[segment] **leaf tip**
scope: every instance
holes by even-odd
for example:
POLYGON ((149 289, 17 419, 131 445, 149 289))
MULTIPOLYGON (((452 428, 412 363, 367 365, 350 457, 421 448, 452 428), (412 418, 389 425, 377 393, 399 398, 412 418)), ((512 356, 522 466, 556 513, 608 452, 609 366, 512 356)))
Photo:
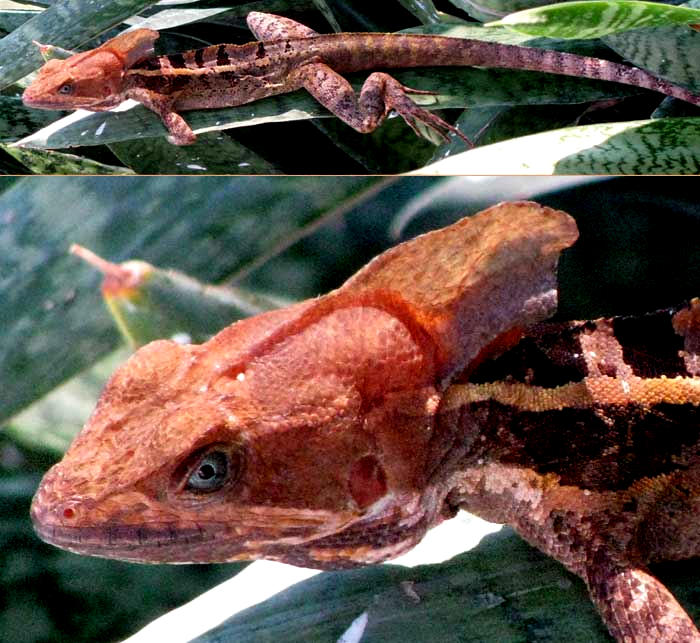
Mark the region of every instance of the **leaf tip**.
POLYGON ((104 277, 102 288, 104 295, 114 295, 137 288, 142 282, 144 277, 151 269, 150 265, 143 262, 128 262, 124 264, 117 264, 106 260, 87 248, 75 243, 68 248, 70 253, 82 259, 103 273, 104 277))

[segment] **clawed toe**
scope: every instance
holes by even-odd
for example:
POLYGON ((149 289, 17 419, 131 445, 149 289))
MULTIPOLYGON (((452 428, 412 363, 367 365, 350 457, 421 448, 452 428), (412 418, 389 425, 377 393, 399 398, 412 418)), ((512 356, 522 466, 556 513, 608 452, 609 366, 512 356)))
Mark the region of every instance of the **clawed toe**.
POLYGON ((436 134, 445 142, 449 142, 449 133, 451 132, 463 140, 469 148, 473 148, 474 145, 469 138, 458 129, 432 113, 422 109, 418 108, 408 113, 396 110, 411 128, 415 134, 426 139, 425 133, 420 131, 418 127, 419 123, 423 125, 436 134))

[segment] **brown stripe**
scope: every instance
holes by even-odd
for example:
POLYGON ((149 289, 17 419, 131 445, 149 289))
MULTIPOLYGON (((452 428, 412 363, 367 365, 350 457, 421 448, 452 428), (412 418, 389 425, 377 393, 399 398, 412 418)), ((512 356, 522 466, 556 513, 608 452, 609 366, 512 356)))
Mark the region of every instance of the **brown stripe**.
POLYGON ((599 405, 586 409, 566 408, 548 411, 526 411, 490 400, 464 407, 461 413, 464 419, 477 424, 486 444, 491 445, 483 456, 487 459, 535 470, 539 475, 553 474, 559 477, 559 483, 593 491, 609 491, 627 489, 643 478, 651 478, 684 470, 699 458, 697 406, 662 403, 651 406, 637 404, 619 405, 599 405))
POLYGON ((621 376, 631 373, 637 376, 654 378, 692 375, 687 366, 688 361, 681 353, 689 341, 674 330, 672 322, 686 308, 668 309, 643 315, 620 317, 581 322, 539 324, 531 328, 516 346, 499 357, 485 362, 469 375, 469 382, 482 383, 507 380, 545 387, 554 387, 577 381, 590 374, 621 376))
POLYGON ((223 44, 218 47, 216 55, 217 65, 220 66, 225 66, 230 64, 230 60, 228 54, 226 50, 228 48, 223 44))
POLYGON ((136 65, 128 70, 127 69, 127 74, 134 70, 144 70, 159 71, 162 66, 162 62, 161 57, 152 57, 140 62, 136 65))
POLYGON ((508 380, 544 387, 554 387, 580 380, 587 375, 586 363, 582 355, 579 339, 581 333, 595 328, 594 322, 571 322, 569 323, 551 323, 536 325, 520 341, 516 346, 499 357, 482 363, 469 377, 469 382, 482 383, 508 380))
POLYGON ((194 53, 194 60, 197 67, 204 67, 205 62, 204 55, 204 49, 197 49, 194 53))
POLYGON ((186 68, 186 65, 184 55, 181 53, 173 54, 166 56, 171 66, 175 69, 179 69, 186 68))
POLYGON ((642 377, 656 377, 663 375, 670 377, 688 374, 679 353, 683 348, 683 338, 675 333, 672 324, 674 310, 669 309, 638 316, 614 318, 613 325, 615 336, 621 345, 625 362, 631 366, 635 375, 642 377))

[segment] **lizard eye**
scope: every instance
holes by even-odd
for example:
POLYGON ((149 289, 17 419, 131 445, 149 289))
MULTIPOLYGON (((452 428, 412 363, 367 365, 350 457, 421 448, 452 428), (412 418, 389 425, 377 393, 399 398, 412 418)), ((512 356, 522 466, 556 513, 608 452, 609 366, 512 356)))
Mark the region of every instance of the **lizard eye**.
POLYGON ((62 85, 58 88, 58 93, 64 95, 69 95, 73 93, 73 85, 70 83, 66 83, 62 85))
POLYGON ((208 448, 192 460, 193 464, 187 470, 184 489, 196 493, 210 493, 220 489, 226 484, 239 478, 241 467, 241 459, 240 454, 228 448, 224 445, 219 445, 208 448))

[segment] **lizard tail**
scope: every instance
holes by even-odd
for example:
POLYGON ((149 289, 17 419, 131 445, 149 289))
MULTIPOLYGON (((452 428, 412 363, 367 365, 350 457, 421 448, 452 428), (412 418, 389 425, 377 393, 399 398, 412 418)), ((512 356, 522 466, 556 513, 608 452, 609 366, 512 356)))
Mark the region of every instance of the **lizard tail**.
POLYGON ((504 68, 528 70, 610 81, 648 89, 681 99, 700 106, 700 95, 682 87, 655 76, 639 68, 602 59, 561 52, 530 47, 442 36, 398 34, 355 34, 354 45, 320 36, 313 40, 324 46, 322 53, 324 60, 340 73, 365 69, 436 66, 472 66, 488 68, 504 68))
POLYGON ((498 66, 503 67, 546 72, 550 73, 610 81, 652 90, 700 106, 700 95, 680 86, 653 75, 643 69, 602 59, 549 50, 507 45, 497 45, 502 48, 502 58, 498 66))

